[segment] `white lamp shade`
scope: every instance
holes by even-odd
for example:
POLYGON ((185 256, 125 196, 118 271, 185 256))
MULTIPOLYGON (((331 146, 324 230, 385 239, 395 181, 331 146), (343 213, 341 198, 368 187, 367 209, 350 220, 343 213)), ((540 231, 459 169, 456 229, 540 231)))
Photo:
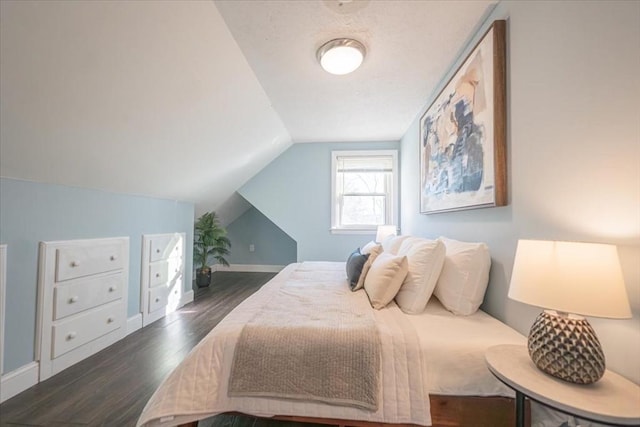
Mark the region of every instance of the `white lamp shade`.
POLYGON ((548 241, 519 240, 517 248, 508 296, 514 300, 543 308, 589 316, 611 318, 631 318, 631 312, 617 251, 615 245, 587 243, 548 241))
POLYGON ((396 225, 381 225, 377 227, 376 239, 374 240, 377 242, 381 242, 387 237, 391 235, 396 235, 397 233, 397 229, 396 225))

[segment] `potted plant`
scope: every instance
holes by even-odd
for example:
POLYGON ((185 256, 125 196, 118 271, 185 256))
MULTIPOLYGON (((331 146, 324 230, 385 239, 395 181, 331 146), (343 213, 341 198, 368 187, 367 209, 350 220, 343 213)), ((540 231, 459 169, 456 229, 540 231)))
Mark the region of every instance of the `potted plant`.
POLYGON ((194 265, 196 265, 196 283, 198 287, 205 287, 209 286, 211 279, 211 269, 208 262, 211 257, 224 266, 230 266, 224 256, 230 254, 229 250, 231 243, 226 234, 226 230, 220 224, 215 212, 207 212, 198 218, 194 225, 194 265))

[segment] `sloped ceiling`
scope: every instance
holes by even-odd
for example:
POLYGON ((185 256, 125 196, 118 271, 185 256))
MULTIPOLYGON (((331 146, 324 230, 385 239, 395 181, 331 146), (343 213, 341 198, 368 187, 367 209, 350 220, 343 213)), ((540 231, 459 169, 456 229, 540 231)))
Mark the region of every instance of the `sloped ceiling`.
POLYGON ((290 145, 291 138, 212 2, 124 1, 15 2, 2 0, 1 4, 0 63, 1 125, 0 174, 8 177, 195 202, 199 211, 220 206, 241 185, 290 145))
POLYGON ((195 202, 197 212, 220 208, 229 212, 242 212, 242 206, 234 209, 234 191, 295 142, 399 140, 493 2, 489 1, 320 1, 103 1, 5 1, 0 1, 0 176, 195 202), (331 76, 320 69, 315 58, 315 50, 328 39, 345 36, 355 36, 367 46, 368 54, 363 67, 349 76, 331 76))

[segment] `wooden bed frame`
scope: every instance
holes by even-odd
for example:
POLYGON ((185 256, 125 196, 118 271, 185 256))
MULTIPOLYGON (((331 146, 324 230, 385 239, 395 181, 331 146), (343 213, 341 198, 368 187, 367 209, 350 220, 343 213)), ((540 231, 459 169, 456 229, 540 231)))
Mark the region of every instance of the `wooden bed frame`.
MULTIPOLYGON (((432 422, 432 427, 512 427, 515 423, 515 399, 504 397, 445 396, 441 395, 430 395, 430 399, 432 422)), ((275 416, 271 419, 296 422, 335 425, 342 427, 422 427, 412 424, 393 424, 374 422, 293 416, 275 416)), ((528 400, 525 400, 525 426, 530 427, 530 405, 528 400)), ((190 422, 179 427, 197 427, 198 422, 190 422)))

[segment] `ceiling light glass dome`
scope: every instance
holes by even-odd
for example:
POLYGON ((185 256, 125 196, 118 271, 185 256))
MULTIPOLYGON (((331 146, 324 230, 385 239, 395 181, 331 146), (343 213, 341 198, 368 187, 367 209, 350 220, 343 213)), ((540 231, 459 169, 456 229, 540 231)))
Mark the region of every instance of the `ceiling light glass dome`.
POLYGON ((346 38, 342 38, 329 41, 320 47, 317 52, 317 58, 323 68, 329 73, 337 75, 342 75, 350 73, 356 70, 363 62, 365 55, 365 48, 363 44, 355 40, 346 38))

